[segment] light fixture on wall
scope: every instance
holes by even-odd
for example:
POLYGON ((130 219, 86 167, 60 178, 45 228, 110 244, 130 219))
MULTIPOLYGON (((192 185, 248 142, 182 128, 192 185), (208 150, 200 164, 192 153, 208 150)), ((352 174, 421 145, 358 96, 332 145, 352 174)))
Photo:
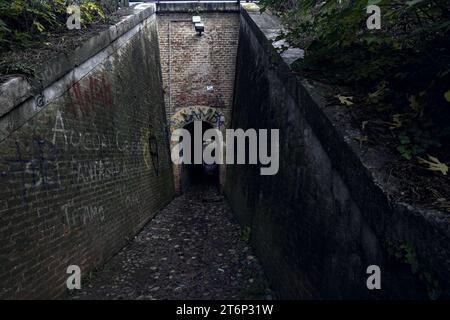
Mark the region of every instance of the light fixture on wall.
POLYGON ((195 27, 195 31, 198 32, 199 36, 201 36, 204 31, 204 25, 201 21, 201 17, 199 16, 193 16, 192 19, 192 21, 195 27))

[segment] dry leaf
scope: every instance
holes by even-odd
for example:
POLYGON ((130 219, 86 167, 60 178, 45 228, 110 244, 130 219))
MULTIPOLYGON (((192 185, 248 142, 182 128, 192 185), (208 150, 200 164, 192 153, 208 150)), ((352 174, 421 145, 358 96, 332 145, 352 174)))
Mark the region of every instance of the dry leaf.
POLYGON ((355 140, 361 143, 366 142, 368 142, 369 141, 368 136, 355 136, 354 139, 355 140))
POLYGON ((421 111, 421 107, 417 100, 416 96, 414 95, 413 95, 408 98, 410 105, 410 106, 414 111, 419 112, 421 111))
POLYGON ((347 96, 337 95, 336 97, 340 102, 341 104, 347 106, 351 106, 355 104, 352 102, 353 98, 353 96, 347 96))
POLYGON ((447 102, 450 102, 450 89, 444 94, 444 98, 445 98, 447 102))
POLYGON ((428 170, 433 171, 437 171, 442 173, 443 175, 447 175, 448 171, 448 167, 445 163, 441 163, 438 159, 429 155, 428 156, 429 161, 422 158, 418 157, 417 156, 419 163, 428 165, 427 171, 428 170))
POLYGON ((395 114, 394 116, 393 114, 392 122, 388 124, 390 124, 390 129, 396 129, 401 128, 403 124, 402 115, 400 114, 395 114))

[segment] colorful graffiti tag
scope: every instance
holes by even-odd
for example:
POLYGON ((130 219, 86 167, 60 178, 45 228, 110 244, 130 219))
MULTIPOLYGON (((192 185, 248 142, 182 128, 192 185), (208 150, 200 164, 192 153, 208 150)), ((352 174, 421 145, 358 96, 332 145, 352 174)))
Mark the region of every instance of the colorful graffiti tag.
POLYGON ((77 117, 92 115, 95 111, 96 105, 99 105, 110 108, 113 104, 112 91, 112 86, 106 81, 105 77, 98 79, 92 76, 89 79, 89 85, 86 87, 82 87, 79 82, 75 83, 69 90, 69 96, 66 107, 68 111, 77 117))
POLYGON ((214 108, 201 106, 193 106, 191 107, 183 108, 173 115, 170 120, 170 124, 171 130, 184 127, 184 126, 195 121, 204 121, 211 124, 212 126, 220 129, 226 126, 226 120, 225 115, 221 112, 214 108))

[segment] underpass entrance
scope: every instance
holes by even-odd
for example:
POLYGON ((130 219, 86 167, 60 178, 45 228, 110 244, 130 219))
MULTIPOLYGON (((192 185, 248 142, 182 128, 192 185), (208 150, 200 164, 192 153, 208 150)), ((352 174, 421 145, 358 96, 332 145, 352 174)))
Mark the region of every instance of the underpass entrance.
MULTIPOLYGON (((216 164, 207 164, 203 162, 202 164, 194 164, 192 160, 192 164, 181 164, 180 177, 181 192, 184 193, 188 190, 190 186, 195 185, 199 185, 206 184, 217 187, 219 186, 219 166, 216 164)), ((191 122, 184 127, 190 134, 194 141, 194 122, 191 122)), ((206 130, 213 129, 213 126, 207 122, 202 121, 202 137, 206 130)), ((191 140, 191 155, 195 154, 194 153, 194 144, 191 140)), ((204 142, 202 150, 206 147, 207 143, 208 142, 204 142)))

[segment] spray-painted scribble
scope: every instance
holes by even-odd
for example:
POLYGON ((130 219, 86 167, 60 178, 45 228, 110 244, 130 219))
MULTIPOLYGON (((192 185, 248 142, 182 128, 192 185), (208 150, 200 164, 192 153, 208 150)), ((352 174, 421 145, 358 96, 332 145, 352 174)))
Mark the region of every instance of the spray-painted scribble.
POLYGON ((40 138, 36 137, 32 141, 31 152, 26 149, 18 142, 15 143, 15 153, 13 157, 9 158, 4 158, 2 162, 6 166, 7 170, 0 173, 0 178, 6 179, 8 182, 13 184, 20 180, 23 200, 26 204, 27 200, 27 196, 30 189, 45 188, 47 189, 56 183, 57 179, 56 152, 53 144, 50 142, 40 138), (27 155, 27 153, 32 155, 27 155))
POLYGON ((103 76, 100 80, 95 77, 91 76, 89 78, 89 83, 87 87, 82 87, 80 82, 75 83, 69 90, 69 96, 66 103, 66 109, 76 117, 80 118, 94 114, 96 110, 99 106, 107 108, 111 108, 113 105, 112 87, 103 76))
POLYGON ((144 144, 143 151, 144 162, 147 168, 150 169, 150 162, 157 176, 159 173, 159 159, 158 140, 156 136, 152 125, 150 124, 147 132, 145 135, 145 140, 144 144))
POLYGON ((70 200, 69 202, 61 206, 61 208, 63 215, 63 222, 66 227, 70 229, 72 228, 84 226, 93 221, 97 219, 101 222, 103 222, 105 218, 105 211, 103 206, 99 206, 87 205, 78 206, 74 200, 70 200))
POLYGON ((73 148, 81 150, 91 151, 108 150, 118 150, 121 152, 135 152, 142 148, 139 133, 135 133, 126 135, 117 130, 107 134, 95 132, 88 130, 82 131, 66 128, 66 121, 64 120, 62 112, 57 111, 53 128, 52 129, 52 144, 60 146, 65 150, 68 150, 73 148))
POLYGON ((94 160, 78 161, 76 162, 74 171, 77 183, 85 184, 89 186, 93 183, 97 182, 99 183, 108 181, 114 178, 122 178, 127 176, 128 172, 127 165, 123 159, 122 162, 117 160, 113 160, 106 158, 104 159, 94 160))
POLYGON ((204 121, 209 123, 215 127, 221 129, 225 124, 225 117, 223 113, 213 108, 209 107, 200 106, 196 106, 182 109, 172 116, 170 121, 171 129, 173 130, 178 128, 182 128, 188 124, 197 121, 204 121))
POLYGON ((44 94, 42 93, 38 95, 35 99, 35 104, 36 108, 40 109, 41 108, 45 106, 46 102, 46 98, 44 94))

